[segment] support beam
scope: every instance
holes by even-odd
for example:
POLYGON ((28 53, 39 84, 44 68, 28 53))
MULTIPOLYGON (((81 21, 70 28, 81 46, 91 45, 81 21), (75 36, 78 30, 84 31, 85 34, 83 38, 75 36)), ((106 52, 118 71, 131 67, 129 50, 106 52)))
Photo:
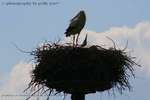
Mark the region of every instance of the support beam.
POLYGON ((73 93, 71 96, 71 100, 85 100, 85 94, 81 93, 73 93))

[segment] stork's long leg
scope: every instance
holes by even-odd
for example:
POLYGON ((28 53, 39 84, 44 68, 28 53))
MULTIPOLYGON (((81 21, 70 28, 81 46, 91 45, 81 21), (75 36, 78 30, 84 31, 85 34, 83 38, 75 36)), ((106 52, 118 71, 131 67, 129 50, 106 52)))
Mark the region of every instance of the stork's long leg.
POLYGON ((76 47, 78 44, 78 42, 79 34, 77 34, 76 43, 76 47))
POLYGON ((75 35, 73 35, 73 48, 75 45, 75 35))

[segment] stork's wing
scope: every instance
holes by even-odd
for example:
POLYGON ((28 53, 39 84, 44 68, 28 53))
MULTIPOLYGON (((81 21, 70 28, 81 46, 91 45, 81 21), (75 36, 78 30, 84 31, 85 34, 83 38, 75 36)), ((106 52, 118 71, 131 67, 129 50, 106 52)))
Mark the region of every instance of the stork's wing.
POLYGON ((79 15, 80 17, 80 11, 76 16, 71 19, 70 22, 72 22, 78 19, 79 15))
POLYGON ((75 17, 70 20, 70 27, 72 27, 76 26, 80 19, 78 18, 80 18, 80 14, 77 14, 75 17))
POLYGON ((65 31, 66 37, 72 35, 79 34, 83 27, 84 27, 86 19, 84 11, 80 11, 75 17, 70 20, 70 22, 69 26, 66 31, 66 33, 65 31))

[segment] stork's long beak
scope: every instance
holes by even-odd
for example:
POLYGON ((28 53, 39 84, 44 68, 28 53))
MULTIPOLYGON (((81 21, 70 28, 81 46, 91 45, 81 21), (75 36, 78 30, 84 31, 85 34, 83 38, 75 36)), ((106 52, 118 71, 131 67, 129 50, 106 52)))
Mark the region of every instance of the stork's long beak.
POLYGON ((85 37, 85 38, 82 44, 81 43, 81 47, 83 47, 87 45, 87 33, 85 37))

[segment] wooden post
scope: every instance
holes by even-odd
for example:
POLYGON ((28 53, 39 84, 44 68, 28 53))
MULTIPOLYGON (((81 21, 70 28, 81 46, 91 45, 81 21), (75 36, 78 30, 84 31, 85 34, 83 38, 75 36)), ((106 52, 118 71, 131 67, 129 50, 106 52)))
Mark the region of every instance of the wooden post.
POLYGON ((73 93, 71 96, 71 100, 85 100, 85 94, 81 93, 73 93))

